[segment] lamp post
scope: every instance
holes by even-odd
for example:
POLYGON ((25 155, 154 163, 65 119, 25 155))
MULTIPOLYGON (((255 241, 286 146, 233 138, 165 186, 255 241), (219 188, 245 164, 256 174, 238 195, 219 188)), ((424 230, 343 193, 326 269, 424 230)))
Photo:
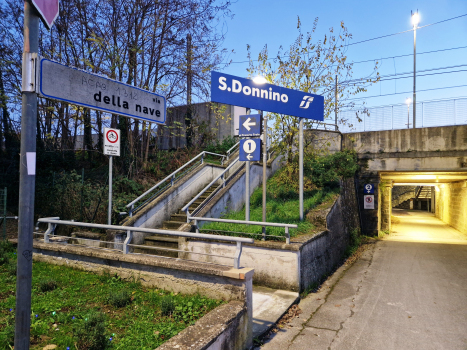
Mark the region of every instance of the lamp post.
MULTIPOLYGON (((260 111, 261 117, 263 120, 263 177, 263 181, 262 188, 263 186, 262 201, 262 221, 266 223, 266 194, 267 188, 266 184, 267 180, 266 178, 267 162, 267 117, 263 117, 263 111, 260 111)), ((257 84, 263 84, 267 83, 267 79, 261 76, 257 76, 252 80, 257 84)), ((262 228, 262 240, 264 241, 266 237, 266 228, 264 225, 262 228)))
POLYGON ((417 12, 411 13, 411 18, 414 30, 414 62, 413 81, 413 128, 416 128, 416 30, 420 20, 420 17, 417 9, 417 12))
POLYGON ((407 98, 406 101, 408 113, 408 120, 407 127, 409 130, 410 122, 410 116, 409 109, 411 101, 411 99, 409 98, 407 98))

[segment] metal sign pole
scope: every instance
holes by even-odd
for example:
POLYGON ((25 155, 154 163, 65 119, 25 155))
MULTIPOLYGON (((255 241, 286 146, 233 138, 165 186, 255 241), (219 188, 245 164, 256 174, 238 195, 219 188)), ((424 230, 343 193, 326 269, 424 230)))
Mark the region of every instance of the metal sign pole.
POLYGON ((35 81, 31 76, 33 64, 31 54, 38 53, 38 41, 39 19, 30 1, 24 1, 24 31, 23 64, 22 78, 24 82, 29 81, 32 86, 27 86, 23 83, 22 92, 21 148, 20 156, 19 224, 18 229, 17 262, 16 305, 15 333, 14 350, 29 350, 30 336, 31 295, 34 213, 36 136, 37 104, 37 95, 35 91, 35 81))
MULTIPOLYGON (((267 117, 263 117, 263 111, 261 111, 260 114, 263 119, 263 136, 264 134, 263 141, 263 185, 262 206, 263 206, 262 211, 262 221, 266 223, 266 185, 267 179, 266 181, 267 151, 267 117)), ((266 228, 264 225, 262 228, 262 240, 266 240, 266 228)))
MULTIPOLYGON (((246 171, 245 182, 246 180, 245 187, 245 220, 248 221, 250 220, 250 161, 246 161, 246 171)), ((246 114, 249 115, 251 111, 248 107, 246 110, 246 114)))
POLYGON ((110 154, 109 159, 109 186, 108 213, 108 225, 111 225, 112 205, 112 182, 113 184, 112 176, 112 172, 113 158, 110 154))
POLYGON ((299 205, 300 217, 300 221, 303 221, 304 208, 303 201, 303 163, 304 159, 303 150, 303 132, 304 118, 300 118, 299 127, 299 205))

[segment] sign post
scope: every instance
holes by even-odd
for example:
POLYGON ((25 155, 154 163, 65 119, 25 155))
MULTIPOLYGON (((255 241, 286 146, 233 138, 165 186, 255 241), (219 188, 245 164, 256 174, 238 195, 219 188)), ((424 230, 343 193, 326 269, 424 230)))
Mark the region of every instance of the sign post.
POLYGON ((104 132, 105 136, 104 141, 104 154, 109 156, 109 183, 108 218, 108 225, 111 225, 112 205, 112 189, 113 179, 112 175, 113 161, 113 156, 120 156, 120 130, 108 128, 104 128, 104 132))
POLYGON ((19 206, 18 241, 17 248, 17 271, 14 350, 29 350, 30 338, 31 295, 32 275, 33 234, 35 179, 36 135, 37 107, 37 98, 34 75, 35 59, 38 49, 39 18, 32 4, 28 1, 24 1, 24 36, 22 82, 22 108, 21 131, 20 171, 19 206))
MULTIPOLYGON (((261 155, 261 139, 249 139, 241 140, 240 151, 240 161, 246 161, 246 168, 245 211, 245 218, 248 222, 250 219, 250 182, 249 178, 250 172, 250 161, 260 161, 261 155)), ((247 115, 239 115, 239 136, 243 137, 260 136, 262 127, 261 114, 254 115, 250 115, 250 109, 247 109, 247 115)))

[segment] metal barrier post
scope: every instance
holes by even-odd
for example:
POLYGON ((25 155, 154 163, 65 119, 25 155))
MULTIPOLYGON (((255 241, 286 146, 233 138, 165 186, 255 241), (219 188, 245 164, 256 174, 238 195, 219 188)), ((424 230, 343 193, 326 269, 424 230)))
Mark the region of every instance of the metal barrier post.
POLYGON ((57 224, 49 223, 48 224, 48 228, 44 234, 44 241, 45 243, 49 243, 50 242, 49 235, 55 231, 56 225, 57 224))
POLYGON ((204 164, 204 158, 205 152, 203 152, 201 156, 201 164, 204 164))
POLYGON ((195 232, 198 233, 199 233, 198 222, 198 220, 194 220, 195 232))
POLYGON ((134 205, 131 205, 130 209, 129 210, 129 217, 132 217, 133 213, 134 205))
POLYGON ((132 231, 128 230, 127 232, 127 236, 123 244, 123 254, 129 254, 129 249, 128 244, 130 244, 132 237, 132 231))
POLYGON ((289 228, 287 227, 285 227, 285 234, 286 240, 286 244, 290 244, 290 239, 289 228))
POLYGON ((240 267, 240 259, 242 251, 242 244, 241 242, 237 242, 237 246, 234 258, 234 267, 235 269, 239 269, 240 267))

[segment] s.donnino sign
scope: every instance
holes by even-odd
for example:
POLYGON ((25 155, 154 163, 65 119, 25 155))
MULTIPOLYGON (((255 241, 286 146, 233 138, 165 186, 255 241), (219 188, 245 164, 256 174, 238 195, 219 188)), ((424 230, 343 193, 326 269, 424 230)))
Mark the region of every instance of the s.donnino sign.
POLYGON ((324 97, 319 95, 312 94, 269 84, 257 84, 252 80, 212 71, 211 74, 211 101, 265 111, 321 121, 324 119, 324 97))

